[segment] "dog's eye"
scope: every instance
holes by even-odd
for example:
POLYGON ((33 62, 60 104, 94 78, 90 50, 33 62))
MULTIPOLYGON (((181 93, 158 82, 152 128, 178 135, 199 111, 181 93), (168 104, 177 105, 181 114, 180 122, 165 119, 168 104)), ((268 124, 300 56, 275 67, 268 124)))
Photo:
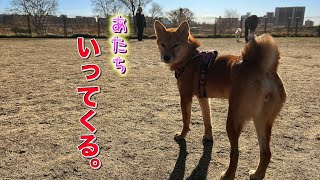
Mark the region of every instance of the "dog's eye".
POLYGON ((179 47, 179 44, 176 44, 172 47, 176 48, 179 47))
POLYGON ((162 48, 165 48, 165 44, 163 43, 160 44, 162 48))

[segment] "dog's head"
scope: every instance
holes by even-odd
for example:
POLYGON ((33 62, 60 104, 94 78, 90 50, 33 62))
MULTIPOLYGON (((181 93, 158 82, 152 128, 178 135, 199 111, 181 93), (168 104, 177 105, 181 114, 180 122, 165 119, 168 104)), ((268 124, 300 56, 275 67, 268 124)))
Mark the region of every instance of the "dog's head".
POLYGON ((196 46, 195 48, 201 45, 190 35, 189 25, 187 21, 182 22, 178 28, 169 28, 167 29, 161 22, 157 21, 155 21, 154 25, 156 37, 157 37, 156 43, 160 52, 161 58, 162 61, 170 65, 171 64, 177 64, 184 60, 184 58, 190 51, 192 47, 196 46))

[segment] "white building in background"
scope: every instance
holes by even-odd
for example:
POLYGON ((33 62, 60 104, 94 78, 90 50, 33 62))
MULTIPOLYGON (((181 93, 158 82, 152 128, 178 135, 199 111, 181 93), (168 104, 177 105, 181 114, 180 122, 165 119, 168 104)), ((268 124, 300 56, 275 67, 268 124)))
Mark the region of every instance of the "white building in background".
POLYGON ((268 23, 274 24, 275 22, 275 17, 274 12, 267 12, 266 16, 267 20, 267 24, 268 23))
POLYGON ((298 25, 301 26, 303 25, 305 12, 305 7, 276 7, 275 12, 275 25, 280 26, 288 26, 290 23, 290 26, 295 26, 298 17, 298 25))
POLYGON ((160 21, 165 25, 169 25, 173 24, 172 21, 167 18, 160 18, 160 21))
POLYGON ((305 21, 305 26, 308 27, 313 27, 314 25, 314 21, 312 21, 308 19, 308 20, 305 21))
POLYGON ((241 18, 244 19, 249 18, 247 17, 251 16, 251 13, 249 12, 248 11, 246 15, 242 15, 241 18))

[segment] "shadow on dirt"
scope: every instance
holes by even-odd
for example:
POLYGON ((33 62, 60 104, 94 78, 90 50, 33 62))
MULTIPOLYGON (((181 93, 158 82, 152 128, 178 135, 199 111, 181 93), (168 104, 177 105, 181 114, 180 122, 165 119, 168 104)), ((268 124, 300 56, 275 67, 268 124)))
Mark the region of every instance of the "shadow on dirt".
MULTIPOLYGON (((189 180, 193 180, 194 179, 199 180, 206 179, 208 174, 208 169, 212 156, 211 157, 212 152, 213 142, 209 141, 204 141, 203 144, 203 153, 196 168, 195 168, 191 174, 187 179, 189 180)), ((180 148, 179 155, 174 168, 170 176, 169 180, 182 180, 184 177, 185 172, 186 158, 188 154, 187 151, 186 140, 182 140, 177 142, 180 148)))

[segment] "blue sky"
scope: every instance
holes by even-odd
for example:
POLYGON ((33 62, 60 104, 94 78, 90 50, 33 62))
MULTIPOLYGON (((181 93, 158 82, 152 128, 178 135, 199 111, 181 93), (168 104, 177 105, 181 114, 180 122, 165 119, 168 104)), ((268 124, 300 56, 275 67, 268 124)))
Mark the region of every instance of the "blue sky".
MULTIPOLYGON (((218 0, 153 0, 153 2, 159 3, 163 8, 165 12, 180 7, 186 7, 193 11, 197 20, 200 21, 208 21, 214 17, 223 16, 226 9, 235 9, 242 15, 247 13, 245 12, 250 12, 259 16, 263 16, 267 12, 275 12, 275 7, 296 6, 306 6, 305 20, 308 19, 314 20, 317 26, 320 22, 320 0, 254 0, 240 0, 234 1, 222 0, 216 1, 218 0)), ((78 15, 83 16, 95 16, 91 5, 90 0, 58 0, 59 6, 58 10, 56 14, 66 14, 69 16, 74 16, 78 15)), ((0 13, 6 13, 10 6, 9 0, 0 0, 0 13)), ((149 7, 149 6, 147 6, 144 11, 147 16, 149 7)))

